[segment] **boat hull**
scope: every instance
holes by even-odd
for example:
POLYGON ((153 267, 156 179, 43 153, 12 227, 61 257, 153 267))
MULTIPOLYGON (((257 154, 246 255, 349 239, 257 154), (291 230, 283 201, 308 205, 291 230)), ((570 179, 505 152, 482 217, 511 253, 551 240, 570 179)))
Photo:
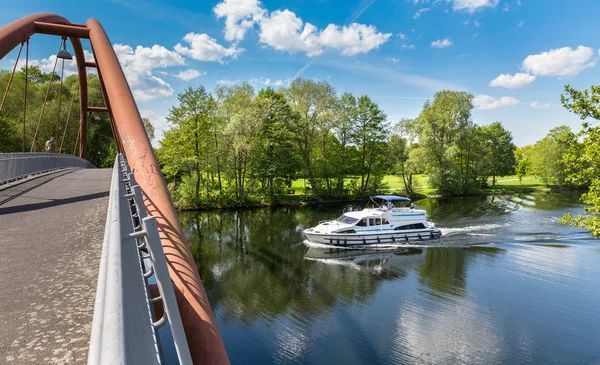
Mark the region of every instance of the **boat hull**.
POLYGON ((307 240, 313 243, 325 244, 335 246, 358 246, 382 244, 414 244, 420 242, 438 239, 442 236, 440 229, 434 228, 427 228, 425 229, 394 231, 385 231, 369 233, 340 234, 322 233, 316 233, 306 229, 303 233, 307 240))

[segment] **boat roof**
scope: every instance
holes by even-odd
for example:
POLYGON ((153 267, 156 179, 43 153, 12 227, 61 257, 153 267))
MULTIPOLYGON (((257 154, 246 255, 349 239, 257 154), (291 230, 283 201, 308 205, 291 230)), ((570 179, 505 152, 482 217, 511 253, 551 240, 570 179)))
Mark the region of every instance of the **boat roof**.
POLYGON ((404 201, 409 202, 412 200, 409 198, 399 196, 391 195, 377 195, 375 196, 370 197, 373 198, 371 199, 376 198, 388 201, 404 201))
POLYGON ((369 209, 364 209, 366 210, 347 212, 343 215, 354 218, 359 219, 377 216, 382 216, 383 212, 369 209))

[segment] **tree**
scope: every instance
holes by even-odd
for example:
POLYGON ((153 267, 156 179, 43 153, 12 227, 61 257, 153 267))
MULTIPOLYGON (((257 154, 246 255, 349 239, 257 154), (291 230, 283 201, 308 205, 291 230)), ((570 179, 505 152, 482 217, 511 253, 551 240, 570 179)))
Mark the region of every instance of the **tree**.
POLYGON ((143 124, 148 136, 150 141, 152 141, 155 137, 155 128, 148 118, 144 117, 142 120, 143 124))
POLYGON ((533 149, 533 145, 528 145, 523 147, 517 147, 515 150, 515 155, 517 162, 516 173, 518 177, 521 183, 523 177, 530 174, 531 166, 531 156, 533 149))
POLYGON ((470 183, 474 178, 471 173, 474 156, 471 148, 474 134, 471 112, 473 106, 471 93, 444 90, 435 93, 433 101, 426 101, 419 116, 410 123, 411 133, 418 138, 420 146, 427 158, 424 162, 427 166, 430 176, 430 185, 445 194, 467 193, 470 183))
POLYGON ((260 125, 261 117, 261 112, 256 101, 253 87, 248 82, 233 86, 221 88, 219 92, 222 94, 222 102, 219 106, 220 112, 226 119, 226 125, 224 133, 232 152, 233 169, 232 170, 235 182, 236 194, 238 202, 238 206, 242 206, 245 198, 246 177, 250 160, 254 149, 253 143, 260 125))
MULTIPOLYGON (((194 180, 194 198, 198 198, 203 174, 202 167, 207 167, 206 156, 209 151, 207 147, 209 118, 215 105, 211 95, 207 91, 201 86, 195 89, 189 87, 182 93, 178 95, 178 105, 171 108, 167 120, 173 124, 172 130, 167 131, 158 155, 162 165, 172 165, 172 169, 167 167, 165 172, 172 176, 192 172, 194 180)), ((209 189, 208 176, 205 180, 207 193, 209 189)))
POLYGON ((500 122, 495 122, 489 125, 481 126, 479 132, 482 136, 483 142, 484 155, 482 156, 485 160, 485 167, 487 172, 487 176, 492 176, 492 185, 495 185, 497 176, 504 176, 513 174, 515 170, 516 162, 515 150, 516 146, 512 143, 512 136, 510 132, 504 128, 500 122))
POLYGON ((579 91, 566 84, 565 89, 566 94, 561 95, 561 102, 565 108, 579 116, 583 121, 583 129, 572 139, 582 141, 578 143, 571 143, 563 159, 567 172, 567 181, 581 185, 589 185, 589 191, 581 196, 586 206, 584 215, 573 217, 570 212, 560 222, 587 228, 596 237, 600 237, 600 179, 597 178, 600 174, 600 127, 589 122, 588 119, 594 119, 600 122, 600 86, 591 86, 590 90, 579 91))
POLYGON ((408 195, 413 195, 414 193, 412 182, 412 174, 408 169, 409 151, 410 151, 408 141, 405 136, 406 132, 406 125, 410 123, 410 120, 402 119, 391 129, 393 133, 390 138, 388 144, 388 155, 395 172, 399 172, 403 180, 405 190, 408 195))
POLYGON ((384 151, 384 144, 387 139, 387 135, 390 127, 386 121, 387 116, 368 96, 364 95, 358 98, 355 116, 355 122, 351 130, 351 137, 354 144, 359 149, 360 161, 360 172, 361 176, 360 193, 365 194, 368 190, 369 182, 374 165, 378 162, 384 151))
POLYGON ((291 185, 291 180, 299 169, 299 161, 295 153, 292 126, 295 117, 283 93, 267 88, 259 92, 256 102, 259 109, 260 124, 254 144, 257 156, 254 160, 256 175, 261 179, 266 179, 269 195, 273 198, 275 187, 275 179, 285 180, 287 185, 291 185))
POLYGON ((329 130, 331 126, 331 119, 326 117, 327 112, 334 106, 335 100, 335 90, 329 83, 297 78, 290 85, 285 91, 286 96, 294 113, 298 116, 294 121, 293 129, 296 142, 298 149, 303 160, 304 166, 310 182, 313 194, 320 200, 322 200, 317 187, 316 178, 313 169, 313 158, 316 142, 321 132, 329 130))
POLYGON ((547 186, 551 184, 558 185, 564 185, 566 181, 565 165, 563 162, 563 157, 568 147, 566 140, 567 137, 572 134, 568 126, 560 126, 550 130, 547 136, 535 143, 531 156, 531 170, 535 175, 540 177, 547 186))

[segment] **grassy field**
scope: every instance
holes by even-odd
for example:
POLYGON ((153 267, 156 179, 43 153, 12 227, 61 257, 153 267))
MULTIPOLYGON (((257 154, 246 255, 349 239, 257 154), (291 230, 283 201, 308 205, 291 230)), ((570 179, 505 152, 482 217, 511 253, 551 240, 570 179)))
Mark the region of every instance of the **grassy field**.
MULTIPOLYGON (((502 192, 521 191, 525 189, 530 189, 541 190, 546 186, 541 180, 534 176, 525 176, 520 180, 516 175, 510 176, 500 177, 496 179, 496 185, 492 187, 490 179, 490 184, 488 188, 482 190, 482 192, 502 192)), ((413 175, 413 185, 416 193, 426 195, 432 195, 437 193, 437 191, 429 187, 427 175, 413 175)), ((391 175, 385 175, 383 181, 387 186, 387 190, 391 193, 403 194, 404 186, 401 176, 391 175)), ((299 179, 292 182, 292 188, 297 196, 305 193, 305 187, 309 188, 310 186, 308 179, 299 179)))

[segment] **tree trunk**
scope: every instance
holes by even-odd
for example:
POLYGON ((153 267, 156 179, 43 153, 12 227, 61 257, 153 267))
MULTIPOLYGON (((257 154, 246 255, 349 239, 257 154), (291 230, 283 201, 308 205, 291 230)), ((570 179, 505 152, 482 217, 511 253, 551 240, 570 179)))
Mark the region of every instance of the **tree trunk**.
POLYGON ((238 184, 237 165, 237 152, 234 152, 234 173, 235 187, 236 197, 239 201, 239 189, 238 184))
POLYGON ((216 151, 216 162, 217 170, 218 182, 219 190, 221 193, 222 189, 221 177, 220 168, 219 147, 218 142, 218 138, 216 128, 214 130, 215 143, 216 151))

